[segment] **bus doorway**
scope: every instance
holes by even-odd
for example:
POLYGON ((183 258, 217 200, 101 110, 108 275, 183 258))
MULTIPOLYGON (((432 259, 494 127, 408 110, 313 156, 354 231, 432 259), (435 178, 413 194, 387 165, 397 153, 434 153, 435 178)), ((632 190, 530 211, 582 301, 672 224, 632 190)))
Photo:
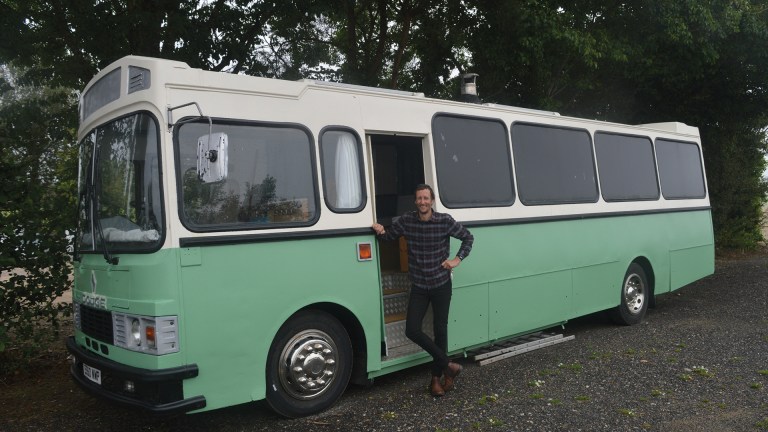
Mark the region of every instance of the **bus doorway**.
MULTIPOLYGON (((377 222, 387 227, 402 214, 415 209, 415 200, 414 189, 419 184, 424 183, 424 161, 422 145, 423 137, 386 135, 367 135, 371 148, 374 183, 374 198, 377 222)), ((396 241, 377 241, 380 272, 381 290, 383 298, 385 341, 382 351, 383 360, 393 360, 422 350, 405 337, 405 322, 410 282, 408 275, 407 244, 403 237, 396 241)), ((431 316, 425 320, 425 332, 431 335, 431 316)))

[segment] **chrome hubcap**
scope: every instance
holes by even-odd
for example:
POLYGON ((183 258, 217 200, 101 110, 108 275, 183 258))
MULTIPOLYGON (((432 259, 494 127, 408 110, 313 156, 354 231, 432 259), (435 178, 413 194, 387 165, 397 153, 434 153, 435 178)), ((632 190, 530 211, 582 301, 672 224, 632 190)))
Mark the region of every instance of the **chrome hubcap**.
POLYGON ((646 294, 644 285, 639 275, 633 273, 628 276, 625 282, 623 292, 624 300, 630 314, 634 315, 638 314, 642 311, 645 301, 646 294))
POLYGON ((329 388, 335 377, 338 360, 338 350, 332 338, 322 331, 316 330, 306 330, 297 334, 287 343, 282 352, 279 375, 282 386, 292 397, 303 400, 311 399, 318 396, 329 388))

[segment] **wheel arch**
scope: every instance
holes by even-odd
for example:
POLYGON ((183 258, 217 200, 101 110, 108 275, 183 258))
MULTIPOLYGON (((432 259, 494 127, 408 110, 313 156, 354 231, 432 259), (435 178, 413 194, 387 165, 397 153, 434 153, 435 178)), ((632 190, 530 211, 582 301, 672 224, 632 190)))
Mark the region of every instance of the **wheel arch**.
POLYGON ((655 299, 655 282, 656 278, 652 263, 650 261, 647 257, 643 256, 637 256, 629 263, 636 263, 642 267, 646 275, 650 290, 649 297, 649 307, 655 307, 656 304, 655 299))
POLYGON ((362 325, 356 315, 346 307, 335 303, 324 302, 307 305, 295 313, 310 310, 319 310, 328 313, 337 319, 346 330, 351 342, 353 357, 352 374, 350 378, 351 382, 362 385, 367 383, 367 340, 362 325))

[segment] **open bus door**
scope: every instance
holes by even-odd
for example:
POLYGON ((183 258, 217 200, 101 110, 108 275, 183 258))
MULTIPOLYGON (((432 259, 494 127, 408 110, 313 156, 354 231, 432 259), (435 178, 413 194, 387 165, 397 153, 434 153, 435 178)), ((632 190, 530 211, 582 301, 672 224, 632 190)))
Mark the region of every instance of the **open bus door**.
MULTIPOLYGON (((375 221, 387 227, 404 213, 415 209, 414 187, 424 182, 424 174, 423 137, 395 135, 370 134, 366 137, 369 148, 371 172, 373 177, 371 182, 375 221)), ((407 244, 403 237, 396 241, 377 241, 377 251, 382 300, 383 332, 384 345, 382 349, 383 359, 389 360, 417 352, 422 350, 405 337, 405 322, 410 284, 408 273, 407 244)), ((431 319, 424 319, 429 327, 424 330, 431 334, 431 319)))

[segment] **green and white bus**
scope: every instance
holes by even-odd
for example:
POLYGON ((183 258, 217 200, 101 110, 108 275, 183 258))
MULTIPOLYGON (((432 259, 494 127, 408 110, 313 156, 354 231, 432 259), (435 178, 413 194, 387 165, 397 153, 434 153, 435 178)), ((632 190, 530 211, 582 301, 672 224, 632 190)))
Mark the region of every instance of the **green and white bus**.
POLYGON ((196 412, 265 399, 276 412, 291 417, 312 414, 332 406, 350 383, 368 383, 377 377, 431 360, 405 338, 403 321, 409 286, 405 241, 378 243, 370 227, 375 220, 385 224, 414 207, 414 185, 427 182, 435 188, 435 210, 448 212, 470 229, 476 239, 472 254, 455 272, 449 324, 449 349, 451 356, 554 326, 596 311, 610 310, 618 322, 631 325, 641 321, 654 296, 672 291, 714 272, 714 239, 698 128, 676 123, 621 125, 499 105, 427 99, 423 94, 307 80, 296 82, 203 71, 175 61, 129 56, 102 70, 84 89, 80 102, 79 229, 76 242, 73 298, 75 331, 66 344, 73 355, 72 376, 87 390, 108 399, 160 413, 196 412))

